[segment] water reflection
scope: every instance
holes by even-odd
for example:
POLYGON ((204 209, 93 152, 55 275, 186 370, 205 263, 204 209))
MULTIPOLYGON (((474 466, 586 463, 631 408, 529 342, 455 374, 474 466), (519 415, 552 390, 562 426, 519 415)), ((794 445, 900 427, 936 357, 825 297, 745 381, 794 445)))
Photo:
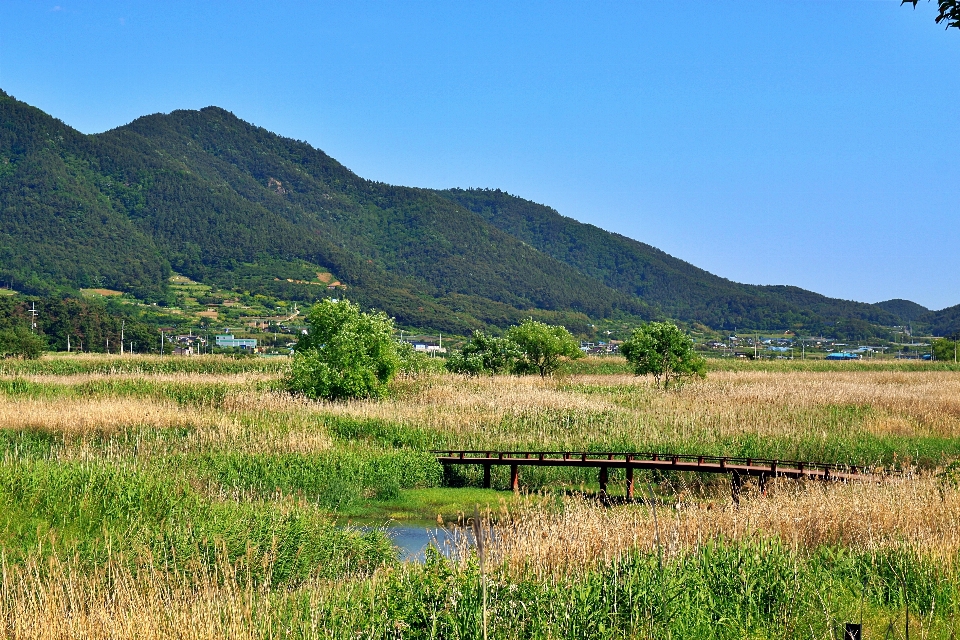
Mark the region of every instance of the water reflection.
POLYGON ((395 525, 384 528, 385 532, 400 550, 402 561, 424 562, 427 548, 432 545, 445 555, 449 556, 450 551, 454 544, 456 535, 444 528, 440 528, 435 525, 431 526, 395 525))

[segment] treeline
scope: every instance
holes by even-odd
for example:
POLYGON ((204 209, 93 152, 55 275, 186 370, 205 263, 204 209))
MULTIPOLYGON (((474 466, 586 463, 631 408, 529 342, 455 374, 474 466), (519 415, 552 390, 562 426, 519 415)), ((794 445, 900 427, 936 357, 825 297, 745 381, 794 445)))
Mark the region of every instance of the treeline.
POLYGON ((17 297, 0 298, 0 331, 18 332, 30 331, 41 339, 46 350, 67 351, 68 341, 72 352, 118 353, 122 334, 125 353, 132 348, 135 353, 158 353, 160 348, 160 335, 155 325, 144 320, 137 312, 126 305, 105 303, 73 298, 17 297), (32 309, 36 310, 36 328, 32 329, 32 309))

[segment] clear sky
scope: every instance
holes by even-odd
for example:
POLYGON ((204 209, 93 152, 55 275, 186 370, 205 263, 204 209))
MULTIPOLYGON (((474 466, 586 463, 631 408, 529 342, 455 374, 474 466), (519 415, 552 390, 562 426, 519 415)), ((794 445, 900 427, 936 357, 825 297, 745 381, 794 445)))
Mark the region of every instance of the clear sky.
POLYGON ((0 0, 0 88, 89 134, 113 128, 144 114, 218 105, 262 127, 316 145, 365 178, 414 187, 496 187, 556 208, 560 213, 641 240, 731 280, 760 284, 792 284, 837 297, 873 302, 900 296, 936 309, 960 303, 960 154, 956 125, 960 107, 960 30, 934 25, 935 2, 903 7, 897 1, 525 2, 316 2, 0 0))

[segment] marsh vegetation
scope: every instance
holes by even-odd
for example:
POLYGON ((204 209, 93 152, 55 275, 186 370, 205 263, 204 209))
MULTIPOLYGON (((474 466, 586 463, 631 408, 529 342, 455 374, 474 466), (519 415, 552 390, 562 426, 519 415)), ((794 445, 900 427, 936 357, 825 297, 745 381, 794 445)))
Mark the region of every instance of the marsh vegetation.
MULTIPOLYGON (((74 356, 0 362, 0 530, 2 577, 0 618, 9 637, 329 637, 480 638, 483 625, 482 584, 487 585, 487 628, 490 638, 839 637, 843 622, 863 620, 868 638, 903 637, 907 620, 915 637, 952 638, 960 628, 960 491, 955 462, 960 456, 960 375, 948 368, 893 362, 847 367, 845 363, 711 363, 708 378, 667 393, 629 373, 623 360, 587 359, 563 377, 467 377, 439 373, 397 377, 383 399, 317 403, 281 391, 287 361, 266 359, 74 356), (677 475, 643 475, 643 501, 607 507, 594 500, 595 472, 574 469, 524 469, 521 494, 481 489, 480 470, 443 471, 428 450, 441 447, 664 451, 816 460, 881 466, 899 471, 878 482, 835 486, 775 480, 764 495, 749 490, 734 508, 726 480, 677 475), (389 519, 441 522, 455 542, 420 563, 403 563, 383 526, 389 519), (475 505, 492 530, 482 576, 469 527, 475 505)), ((494 486, 504 489, 509 478, 494 474, 494 486)))

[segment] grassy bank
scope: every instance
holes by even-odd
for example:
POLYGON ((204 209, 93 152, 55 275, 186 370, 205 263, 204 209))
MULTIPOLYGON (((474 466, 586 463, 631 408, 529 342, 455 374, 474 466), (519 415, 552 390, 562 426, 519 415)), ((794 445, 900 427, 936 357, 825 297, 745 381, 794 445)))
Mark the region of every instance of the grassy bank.
MULTIPOLYGON (((0 614, 11 637, 482 637, 482 585, 487 584, 487 627, 491 638, 626 637, 836 637, 840 623, 863 618, 870 637, 903 637, 907 615, 917 637, 954 638, 960 604, 960 477, 950 465, 960 458, 960 376, 932 363, 712 362, 707 380, 667 393, 627 373, 616 358, 590 359, 566 377, 480 378, 434 375, 398 379, 385 400, 330 403, 303 401, 276 390, 284 365, 280 360, 85 356, 0 363, 0 539, 4 575, 0 614), (443 471, 428 450, 442 448, 665 451, 884 465, 909 472, 878 484, 826 485, 773 481, 764 497, 749 485, 738 509, 730 503, 728 481, 684 475, 637 475, 645 502, 606 508, 590 498, 596 472, 567 469, 523 469, 521 495, 480 488, 479 468, 443 471), (392 521, 438 521, 460 542, 422 566, 403 564, 379 525, 392 521), (496 526, 482 577, 468 526, 476 504, 496 526)), ((494 470, 494 487, 507 488, 506 469, 494 470)))

